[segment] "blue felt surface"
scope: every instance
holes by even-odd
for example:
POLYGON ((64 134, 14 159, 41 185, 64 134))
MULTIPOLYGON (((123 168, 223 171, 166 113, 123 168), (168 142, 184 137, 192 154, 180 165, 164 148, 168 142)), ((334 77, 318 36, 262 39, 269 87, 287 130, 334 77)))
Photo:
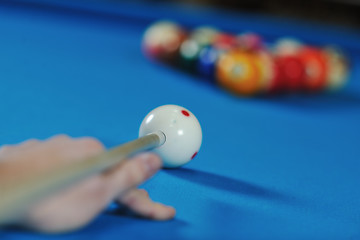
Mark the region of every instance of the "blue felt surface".
POLYGON ((176 206, 178 213, 176 219, 166 222, 155 222, 113 214, 102 214, 89 227, 70 234, 50 236, 16 230, 0 230, 0 239, 137 239, 141 237, 147 239, 212 239, 221 237, 231 239, 282 239, 339 239, 360 237, 360 198, 359 177, 360 91, 359 32, 351 31, 291 22, 281 25, 273 24, 280 20, 248 15, 232 15, 207 9, 199 11, 151 6, 126 3, 118 4, 119 8, 94 2, 82 9, 82 4, 62 5, 43 6, 41 1, 35 1, 38 5, 15 4, 10 1, 0 2, 0 104, 1 115, 0 143, 15 143, 30 138, 46 138, 57 133, 66 133, 72 136, 92 135, 98 138, 110 147, 136 138, 139 125, 146 113, 159 105, 171 103, 185 106, 195 113, 202 124, 204 139, 202 148, 197 158, 182 169, 162 171, 144 186, 154 199, 176 206), (334 95, 294 96, 282 96, 278 98, 235 98, 220 90, 206 85, 191 76, 150 62, 143 57, 140 48, 141 37, 147 24, 157 17, 172 17, 186 24, 194 25, 206 22, 235 31, 234 22, 242 22, 238 29, 248 28, 268 35, 269 40, 275 37, 292 33, 310 42, 321 44, 331 42, 342 44, 349 51, 353 66, 350 82, 344 91, 334 95), (345 37, 339 37, 341 31, 345 37))

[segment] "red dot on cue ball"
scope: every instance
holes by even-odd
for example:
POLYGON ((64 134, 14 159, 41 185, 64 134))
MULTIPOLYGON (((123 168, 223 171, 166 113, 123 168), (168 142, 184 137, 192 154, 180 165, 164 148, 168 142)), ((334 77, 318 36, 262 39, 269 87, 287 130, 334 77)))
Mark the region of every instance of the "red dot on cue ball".
POLYGON ((187 117, 191 116, 190 115, 187 111, 183 110, 182 109, 182 114, 186 116, 187 117))
POLYGON ((197 152, 195 152, 191 158, 192 159, 194 159, 197 154, 197 152))

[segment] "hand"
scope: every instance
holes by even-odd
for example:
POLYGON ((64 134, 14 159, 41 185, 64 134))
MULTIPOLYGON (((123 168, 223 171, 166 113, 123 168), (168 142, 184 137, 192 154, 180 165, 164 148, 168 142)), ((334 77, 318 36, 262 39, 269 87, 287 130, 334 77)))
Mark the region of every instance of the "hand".
MULTIPOLYGON (((172 218, 175 214, 175 210, 171 207, 152 201, 145 190, 135 188, 156 173, 161 167, 161 161, 155 154, 144 153, 107 171, 96 175, 77 183, 66 189, 38 202, 25 212, 16 224, 35 230, 45 232, 62 232, 77 229, 87 224, 108 205, 111 201, 115 200, 122 204, 141 216, 158 220, 164 220, 172 218)), ((96 155, 104 151, 103 145, 97 140, 89 137, 79 138, 71 138, 65 135, 59 135, 45 141, 31 140, 15 145, 0 147, 0 181, 6 181, 6 176, 12 176, 35 173, 38 171, 68 163, 72 161, 76 161, 96 155)))

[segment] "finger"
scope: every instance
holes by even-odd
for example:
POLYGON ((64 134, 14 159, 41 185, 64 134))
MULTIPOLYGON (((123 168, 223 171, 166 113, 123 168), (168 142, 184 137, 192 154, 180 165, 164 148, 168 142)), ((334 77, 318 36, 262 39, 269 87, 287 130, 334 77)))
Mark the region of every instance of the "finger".
POLYGON ((109 199, 114 199, 115 197, 120 195, 128 190, 133 188, 137 186, 149 178, 157 172, 161 168, 162 164, 161 160, 157 155, 149 153, 144 153, 126 161, 109 171, 104 173, 103 176, 107 184, 109 190, 108 195, 109 199))
POLYGON ((29 139, 19 144, 18 147, 21 149, 31 148, 32 147, 39 144, 41 141, 37 139, 29 139))
POLYGON ((118 197, 116 200, 120 203, 124 205, 139 215, 143 217, 150 218, 156 220, 167 220, 173 218, 175 215, 175 209, 172 207, 164 205, 160 203, 153 202, 149 197, 147 191, 140 189, 133 189, 128 192, 123 196, 118 197))
POLYGON ((71 137, 65 134, 56 134, 58 135, 51 136, 51 137, 47 139, 47 141, 58 142, 62 142, 67 141, 71 139, 71 137))
POLYGON ((39 147, 42 145, 39 143, 43 143, 46 145, 52 145, 61 143, 64 144, 64 143, 69 141, 70 137, 64 134, 59 134, 61 135, 56 135, 48 139, 47 141, 43 142, 37 139, 31 139, 12 145, 3 145, 0 149, 0 155, 7 156, 12 156, 16 154, 22 153, 25 151, 30 150, 35 147, 39 147))
POLYGON ((60 152, 62 153, 62 159, 69 160, 69 161, 80 160, 95 156, 103 152, 105 149, 104 145, 98 140, 94 138, 90 137, 84 137, 82 138, 78 138, 71 141, 66 145, 64 150, 60 152))
POLYGON ((152 154, 140 155, 122 165, 118 166, 114 169, 105 173, 83 181, 40 202, 35 206, 32 209, 25 218, 24 226, 46 232, 59 232, 81 227, 90 221, 100 212, 117 196, 123 194, 124 190, 129 188, 129 186, 133 186, 152 175, 145 170, 149 168, 142 165, 156 162, 156 169, 160 168, 161 163, 159 158, 152 154), (130 177, 127 175, 135 172, 136 177, 130 177), (126 185, 123 181, 127 181, 126 185), (65 206, 60 208, 58 206, 65 206))
MULTIPOLYGON (((13 145, 2 145, 0 148, 0 156, 3 157, 7 156, 7 155, 11 154, 12 151, 14 147, 13 145)), ((1 162, 1 158, 0 160, 1 162)))
POLYGON ((3 157, 7 157, 12 156, 14 155, 32 148, 40 144, 40 140, 34 139, 30 139, 28 140, 27 140, 18 144, 12 145, 4 145, 1 147, 0 148, 0 156, 3 157))

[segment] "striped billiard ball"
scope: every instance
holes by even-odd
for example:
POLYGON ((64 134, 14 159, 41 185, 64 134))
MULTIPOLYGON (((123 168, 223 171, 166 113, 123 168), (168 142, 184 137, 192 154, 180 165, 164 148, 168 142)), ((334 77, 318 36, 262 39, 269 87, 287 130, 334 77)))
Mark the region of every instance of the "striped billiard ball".
POLYGON ((186 34, 185 30, 175 23, 168 21, 161 21, 157 22, 148 27, 144 34, 142 43, 143 49, 144 54, 150 58, 162 61, 173 62, 177 59, 180 47, 182 43, 186 38, 186 34))

